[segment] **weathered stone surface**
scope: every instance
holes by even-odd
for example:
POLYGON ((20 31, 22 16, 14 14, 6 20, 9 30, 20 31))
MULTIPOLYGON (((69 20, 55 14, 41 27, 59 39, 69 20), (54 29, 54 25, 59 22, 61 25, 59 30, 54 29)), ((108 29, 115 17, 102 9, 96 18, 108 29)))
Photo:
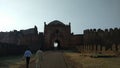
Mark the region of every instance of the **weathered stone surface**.
POLYGON ((45 43, 44 48, 46 49, 50 49, 54 48, 54 43, 56 40, 58 44, 59 42, 58 48, 61 49, 67 49, 71 48, 71 49, 76 47, 74 46, 78 46, 82 44, 83 39, 83 35, 75 35, 71 33, 71 26, 70 22, 69 25, 65 25, 65 24, 57 20, 56 20, 54 21, 53 21, 48 24, 45 23, 44 26, 44 39, 45 43))
POLYGON ((13 44, 20 45, 30 45, 37 42, 38 40, 38 35, 36 25, 35 28, 32 28, 24 30, 16 31, 16 30, 9 32, 0 32, 0 42, 3 43, 13 44))
MULTIPOLYGON (((100 30, 102 29, 95 30, 97 29, 90 29, 84 30, 83 38, 84 37, 83 39, 84 43, 84 45, 97 45, 96 48, 97 46, 97 51, 102 50, 103 45, 104 46, 106 50, 112 49, 113 51, 117 51, 118 50, 118 46, 120 43, 120 35, 119 37, 120 33, 120 27, 119 29, 117 28, 113 28, 115 29, 109 28, 111 29, 100 30), (114 48, 113 46, 114 43, 114 48)), ((95 50, 95 47, 92 49, 95 50)))
MULTIPOLYGON (((39 35, 37 29, 36 25, 34 28, 32 28, 24 30, 17 31, 17 30, 12 31, 8 32, 0 32, 0 43, 7 43, 7 45, 10 44, 18 45, 31 46, 32 49, 54 49, 54 43, 57 42, 58 44, 57 50, 58 49, 79 49, 80 52, 81 50, 87 52, 98 52, 110 50, 116 51, 120 51, 120 28, 116 28, 112 29, 113 28, 103 30, 99 29, 98 30, 94 29, 90 29, 84 30, 84 34, 78 34, 74 35, 74 33, 71 33, 71 25, 70 23, 67 25, 57 20, 55 20, 49 23, 48 24, 44 23, 44 32, 40 32, 39 35), (113 43, 115 45, 114 48, 112 47, 113 43), (75 48, 77 47, 81 47, 79 48, 75 48), (81 48, 82 47, 82 50, 81 48)), ((7 48, 6 45, 0 44, 0 48, 5 47, 7 48)))

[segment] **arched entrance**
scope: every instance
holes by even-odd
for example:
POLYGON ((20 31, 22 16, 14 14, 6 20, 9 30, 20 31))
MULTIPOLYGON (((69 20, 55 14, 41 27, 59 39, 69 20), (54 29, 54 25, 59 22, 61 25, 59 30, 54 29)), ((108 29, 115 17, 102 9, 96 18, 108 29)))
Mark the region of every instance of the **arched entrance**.
POLYGON ((71 44, 71 36, 72 38, 71 33, 71 26, 69 22, 69 25, 63 23, 57 20, 55 20, 53 21, 48 24, 44 23, 44 48, 47 50, 51 50, 56 48, 57 50, 60 49, 60 50, 65 48, 70 46, 68 44, 72 45, 71 44))
POLYGON ((55 40, 54 43, 54 49, 60 50, 59 49, 61 48, 60 43, 60 41, 59 40, 55 40))

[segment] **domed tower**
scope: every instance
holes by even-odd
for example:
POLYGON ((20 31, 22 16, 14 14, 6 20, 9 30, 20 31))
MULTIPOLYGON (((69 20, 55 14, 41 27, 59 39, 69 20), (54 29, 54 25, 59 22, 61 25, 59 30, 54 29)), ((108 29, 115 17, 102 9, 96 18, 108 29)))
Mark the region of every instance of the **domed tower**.
POLYGON ((54 47, 54 43, 57 43, 57 49, 63 49, 68 48, 68 47, 70 43, 71 28, 70 23, 69 25, 65 25, 65 24, 57 20, 55 20, 53 21, 48 24, 44 23, 44 48, 47 49, 53 49, 54 47))

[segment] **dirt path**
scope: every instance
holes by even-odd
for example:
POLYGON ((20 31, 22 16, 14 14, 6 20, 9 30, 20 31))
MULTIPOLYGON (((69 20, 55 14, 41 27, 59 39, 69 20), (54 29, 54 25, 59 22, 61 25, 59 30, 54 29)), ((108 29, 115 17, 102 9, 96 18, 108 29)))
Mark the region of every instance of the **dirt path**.
MULTIPOLYGON (((67 68, 67 66, 64 60, 63 53, 59 51, 54 52, 52 51, 49 51, 45 52, 45 54, 43 60, 42 62, 41 60, 41 64, 39 64, 41 68, 67 68)), ((36 65, 35 61, 32 61, 30 64, 30 68, 36 68, 36 65)), ((25 65, 24 65, 19 68, 25 68, 25 65)))

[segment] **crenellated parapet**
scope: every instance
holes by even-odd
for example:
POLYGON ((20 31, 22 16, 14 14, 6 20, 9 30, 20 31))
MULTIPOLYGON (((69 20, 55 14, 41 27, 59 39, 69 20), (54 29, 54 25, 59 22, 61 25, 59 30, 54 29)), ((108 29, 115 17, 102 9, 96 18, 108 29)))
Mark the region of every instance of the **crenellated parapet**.
POLYGON ((109 29, 103 29, 105 30, 99 29, 90 29, 84 30, 84 45, 99 45, 107 47, 105 48, 107 49, 111 48, 113 44, 118 45, 120 44, 120 28, 113 28, 115 29, 111 28, 109 29))

